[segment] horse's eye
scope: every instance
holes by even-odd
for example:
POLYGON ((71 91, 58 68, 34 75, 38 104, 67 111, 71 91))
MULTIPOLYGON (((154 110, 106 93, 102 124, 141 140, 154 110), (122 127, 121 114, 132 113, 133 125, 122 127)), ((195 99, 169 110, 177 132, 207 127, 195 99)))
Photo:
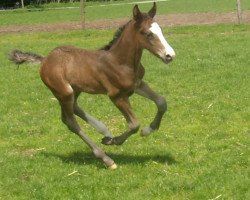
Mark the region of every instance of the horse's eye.
POLYGON ((154 36, 152 32, 146 32, 145 35, 148 39, 153 39, 154 36))

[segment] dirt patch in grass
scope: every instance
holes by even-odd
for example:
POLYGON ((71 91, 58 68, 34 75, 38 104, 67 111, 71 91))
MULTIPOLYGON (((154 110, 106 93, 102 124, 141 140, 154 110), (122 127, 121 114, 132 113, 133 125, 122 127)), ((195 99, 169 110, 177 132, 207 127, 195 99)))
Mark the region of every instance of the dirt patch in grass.
MULTIPOLYGON (((176 14, 160 15, 156 17, 157 22, 163 27, 171 26, 186 25, 202 25, 219 24, 223 23, 228 24, 237 23, 237 14, 234 12, 230 12, 228 13, 198 13, 180 14, 176 14)), ((51 31, 74 30, 78 30, 82 28, 81 22, 77 21, 75 22, 66 22, 62 23, 46 24, 36 25, 4 26, 0 27, 0 33, 8 33, 29 32, 47 32, 51 31)), ((86 22, 85 27, 91 29, 104 29, 115 28, 120 26, 125 23, 130 19, 124 18, 122 19, 104 20, 90 21, 86 22)), ((243 23, 250 24, 250 11, 244 11, 243 16, 243 23)))

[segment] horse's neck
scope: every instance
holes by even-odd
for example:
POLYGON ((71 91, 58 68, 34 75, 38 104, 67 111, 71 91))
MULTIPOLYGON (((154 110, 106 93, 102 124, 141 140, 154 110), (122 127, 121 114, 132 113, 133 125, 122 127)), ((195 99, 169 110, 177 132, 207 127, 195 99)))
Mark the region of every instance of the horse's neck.
POLYGON ((132 26, 134 25, 132 24, 128 24, 124 31, 118 40, 113 46, 111 49, 112 54, 117 58, 118 62, 122 65, 126 65, 129 67, 134 68, 134 69, 138 67, 141 59, 142 53, 142 49, 139 45, 137 41, 135 39, 135 32, 132 26))

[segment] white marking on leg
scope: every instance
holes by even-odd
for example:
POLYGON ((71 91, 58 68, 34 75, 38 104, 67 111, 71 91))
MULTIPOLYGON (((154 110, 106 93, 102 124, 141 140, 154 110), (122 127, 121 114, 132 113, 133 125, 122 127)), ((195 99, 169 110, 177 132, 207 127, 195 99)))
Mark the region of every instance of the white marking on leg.
POLYGON ((106 137, 114 138, 113 137, 113 135, 112 135, 104 124, 96 119, 92 116, 87 113, 85 113, 85 115, 89 124, 94 127, 97 131, 106 137))
POLYGON ((157 36, 158 36, 158 37, 164 48, 164 50, 162 50, 166 52, 159 52, 161 54, 166 54, 163 56, 170 55, 173 59, 175 56, 175 51, 173 49, 168 43, 164 37, 161 29, 159 25, 156 22, 152 23, 150 28, 149 30, 157 36))
POLYGON ((141 134, 140 134, 142 137, 150 135, 150 134, 155 130, 150 127, 151 126, 146 126, 148 127, 144 127, 141 131, 141 134))

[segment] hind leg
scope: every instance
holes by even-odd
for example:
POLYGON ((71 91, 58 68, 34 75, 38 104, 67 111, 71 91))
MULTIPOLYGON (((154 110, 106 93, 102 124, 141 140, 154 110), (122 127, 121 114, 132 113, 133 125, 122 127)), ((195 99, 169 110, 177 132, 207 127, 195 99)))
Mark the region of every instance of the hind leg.
POLYGON ((87 136, 80 128, 80 127, 77 122, 74 115, 74 108, 73 110, 74 102, 74 94, 73 89, 68 84, 66 87, 67 89, 63 91, 70 91, 69 88, 71 88, 71 92, 62 92, 64 88, 60 88, 61 92, 60 93, 56 92, 53 92, 57 98, 61 106, 61 110, 62 118, 63 123, 66 124, 69 129, 70 130, 79 136, 91 149, 95 157, 102 159, 102 160, 105 164, 107 166, 112 169, 116 169, 116 165, 112 159, 106 155, 102 149, 96 146, 96 144, 91 141, 87 136))
POLYGON ((81 118, 88 123, 93 127, 100 133, 106 137, 110 138, 114 137, 112 135, 104 124, 100 121, 99 121, 95 118, 84 111, 79 107, 77 103, 77 99, 80 93, 76 93, 75 95, 74 104, 74 114, 81 118))

